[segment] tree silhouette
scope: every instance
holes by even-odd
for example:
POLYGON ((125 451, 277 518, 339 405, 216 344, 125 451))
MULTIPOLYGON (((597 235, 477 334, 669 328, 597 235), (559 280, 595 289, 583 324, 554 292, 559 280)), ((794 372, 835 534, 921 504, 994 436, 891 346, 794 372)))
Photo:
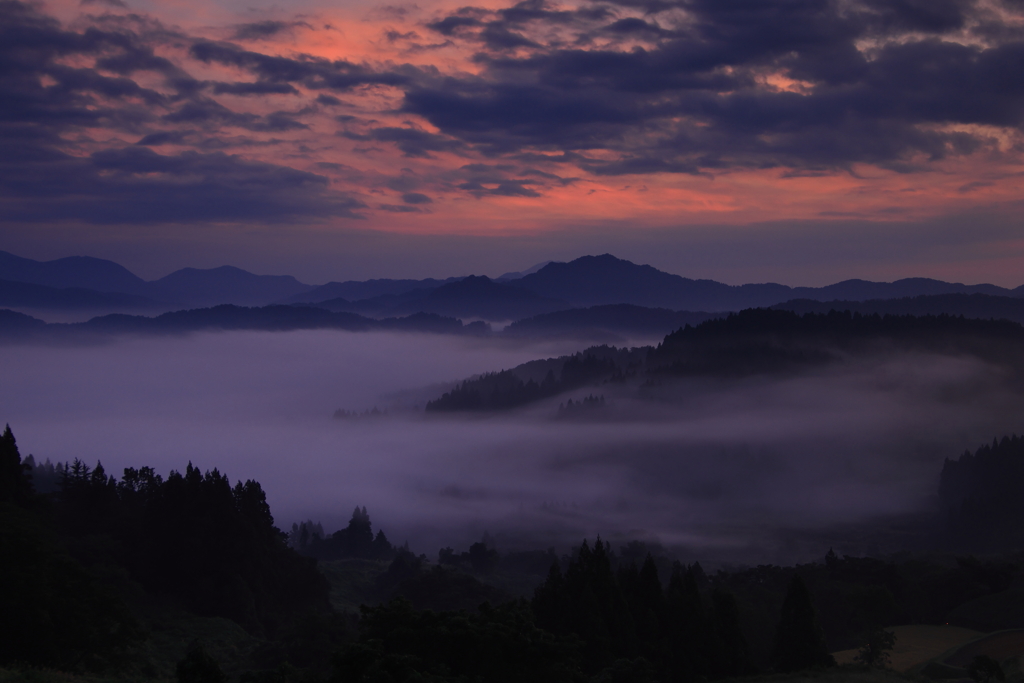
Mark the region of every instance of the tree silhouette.
POLYGON ((216 660, 211 656, 199 645, 193 644, 183 659, 179 661, 176 667, 176 680, 180 683, 227 683, 227 677, 222 671, 216 660))
POLYGON ((804 582, 799 575, 795 575, 789 587, 783 603, 772 660, 776 670, 786 672, 809 668, 835 666, 835 660, 828 652, 824 634, 818 622, 816 611, 810 594, 804 582))
POLYGON ((1005 673, 1001 666, 997 661, 986 655, 977 655, 973 659, 968 668, 968 672, 971 678, 978 683, 989 683, 994 680, 999 681, 1005 681, 1005 673))
POLYGON ((869 632, 867 642, 859 651, 855 659, 869 667, 886 668, 890 662, 890 654, 894 647, 896 640, 895 633, 879 628, 869 632))
POLYGON ((31 466, 23 462, 14 436, 8 424, 0 438, 0 502, 8 501, 23 506, 28 504, 33 496, 33 490, 31 480, 31 466))

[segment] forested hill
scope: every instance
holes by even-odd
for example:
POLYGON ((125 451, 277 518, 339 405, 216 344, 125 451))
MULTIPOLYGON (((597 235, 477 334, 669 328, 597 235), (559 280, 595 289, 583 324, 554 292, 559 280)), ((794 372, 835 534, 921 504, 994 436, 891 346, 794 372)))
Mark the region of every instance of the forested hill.
POLYGON ((622 349, 601 345, 570 356, 530 362, 509 370, 487 374, 465 381, 440 397, 426 404, 427 412, 484 411, 514 408, 573 389, 604 381, 623 382, 641 367, 648 348, 622 349))
POLYGON ((1024 323, 1024 298, 1009 296, 999 296, 977 293, 946 293, 942 294, 886 299, 873 299, 865 301, 836 300, 830 301, 820 301, 809 299, 796 299, 775 305, 770 308, 793 311, 800 314, 811 313, 827 313, 832 310, 849 311, 862 314, 926 316, 943 314, 983 319, 1001 319, 1024 323))
POLYGON ((797 372, 859 355, 904 351, 973 355, 988 361, 1024 369, 1024 327, 1012 321, 972 319, 943 315, 914 316, 864 315, 847 311, 799 314, 787 310, 749 309, 725 317, 707 320, 695 326, 687 325, 666 336, 657 347, 642 347, 628 350, 605 346, 593 347, 571 356, 535 361, 514 368, 466 380, 449 392, 426 404, 430 412, 499 410, 517 407, 574 389, 608 383, 624 385, 654 381, 675 376, 736 377, 762 373, 797 372))
POLYGON ((596 341, 628 335, 648 337, 659 337, 686 324, 695 325, 721 315, 698 311, 675 311, 663 308, 650 308, 628 304, 611 304, 584 308, 575 308, 538 315, 513 322, 502 332, 507 337, 565 337, 587 339, 596 341))
POLYGON ((13 663, 50 667, 68 671, 123 671, 130 680, 155 679, 157 671, 146 660, 155 654, 145 641, 164 642, 151 631, 166 629, 182 612, 235 622, 256 638, 278 638, 307 618, 320 619, 329 617, 329 585, 311 560, 302 557, 286 546, 284 535, 276 527, 260 483, 250 480, 232 485, 217 469, 204 472, 190 464, 164 478, 148 467, 126 469, 121 480, 107 474, 100 463, 91 468, 78 460, 64 466, 35 468, 56 475, 55 490, 45 495, 35 491, 32 460, 23 460, 10 427, 0 435, 0 603, 0 666, 13 663))
POLYGON ((47 323, 15 311, 0 309, 0 341, 28 341, 52 339, 73 339, 124 334, 176 334, 208 330, 247 330, 280 331, 306 329, 332 329, 352 331, 406 331, 460 334, 481 334, 489 332, 489 327, 482 323, 463 324, 461 320, 430 313, 418 313, 399 318, 371 319, 354 313, 336 312, 310 306, 276 305, 252 308, 227 304, 213 307, 170 312, 154 317, 136 315, 114 314, 97 317, 81 323, 47 323))
POLYGON ((939 496, 943 517, 943 529, 948 543, 952 546, 976 552, 987 552, 1024 547, 1024 498, 1020 495, 1024 484, 1024 437, 1007 436, 979 448, 972 454, 969 450, 956 460, 946 460, 941 474, 939 496))
POLYGON ((925 316, 862 315, 851 311, 801 314, 768 309, 749 309, 725 318, 710 320, 695 327, 688 326, 669 335, 647 357, 648 373, 684 375, 734 375, 791 370, 836 360, 849 355, 900 350, 974 355, 993 361, 1020 361, 1019 345, 1024 339, 1024 327, 1011 321, 971 319, 946 315, 925 316))

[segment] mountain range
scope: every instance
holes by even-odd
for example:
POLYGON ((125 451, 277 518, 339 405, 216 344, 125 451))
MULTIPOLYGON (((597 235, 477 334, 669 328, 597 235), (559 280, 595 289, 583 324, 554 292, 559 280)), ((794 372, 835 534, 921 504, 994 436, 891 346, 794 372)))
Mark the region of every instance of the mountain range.
POLYGON ((0 342, 72 341, 91 340, 125 334, 146 335, 186 334, 191 332, 240 330, 279 331, 317 329, 331 329, 355 332, 378 331, 396 331, 478 335, 490 333, 489 327, 480 321, 466 325, 458 319, 425 313, 416 313, 408 316, 376 319, 345 312, 334 312, 321 308, 305 306, 275 305, 260 307, 242 307, 228 304, 213 307, 175 311, 152 317, 138 315, 110 314, 75 323, 48 323, 25 314, 0 308, 0 342))
POLYGON ((54 291, 34 290, 33 304, 15 303, 21 295, 0 287, 0 306, 47 308, 105 308, 123 310, 207 306, 227 303, 245 306, 257 306, 279 301, 315 289, 312 285, 303 284, 291 276, 256 275, 231 266, 208 269, 183 268, 155 281, 145 281, 115 262, 91 257, 77 256, 42 262, 0 251, 0 280, 49 288, 54 291), (130 299, 93 296, 88 302, 81 293, 71 296, 69 289, 90 291, 100 295, 127 295, 135 298, 130 299))
MULTIPOLYGON (((301 304, 376 318, 399 317, 421 312, 460 318, 499 321, 519 320, 575 309, 623 305, 674 312, 685 311, 708 314, 779 305, 799 299, 811 302, 862 302, 945 295, 979 295, 1024 300, 1024 287, 1009 289, 989 284, 967 285, 923 278, 908 278, 889 283, 851 279, 823 287, 794 287, 773 283, 730 285, 711 280, 687 278, 607 255, 581 257, 569 262, 550 262, 492 280, 484 276, 451 277, 444 279, 383 279, 337 282, 316 286, 303 283, 291 276, 258 275, 230 266, 208 269, 184 268, 157 280, 145 281, 114 261, 78 256, 42 262, 0 251, 0 307, 24 310, 77 309, 104 312, 151 312, 229 304, 260 307, 272 304, 301 304)), ((585 327, 594 325, 595 316, 625 316, 639 322, 638 311, 604 309, 589 313, 559 318, 566 324, 585 327)), ((672 315, 643 313, 649 319, 671 320, 672 315)))
POLYGON ((978 294, 953 293, 888 299, 876 299, 864 301, 815 301, 807 299, 797 299, 775 305, 770 308, 793 311, 800 314, 813 313, 827 313, 831 310, 848 310, 854 313, 886 315, 911 315, 915 316, 938 315, 964 316, 965 318, 1002 319, 1024 324, 1024 298, 978 294))

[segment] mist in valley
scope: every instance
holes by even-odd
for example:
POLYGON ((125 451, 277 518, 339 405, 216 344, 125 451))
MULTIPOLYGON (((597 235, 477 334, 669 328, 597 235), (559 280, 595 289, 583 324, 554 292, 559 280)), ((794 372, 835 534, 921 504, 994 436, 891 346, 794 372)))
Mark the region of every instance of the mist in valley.
POLYGON ((858 540, 857 525, 930 510, 943 461, 1006 433, 1022 431, 1024 399, 1000 369, 968 357, 896 354, 852 361, 803 374, 723 380, 678 380, 641 388, 638 382, 588 387, 505 414, 423 414, 422 405, 464 378, 582 349, 578 341, 544 343, 420 334, 303 331, 206 333, 173 337, 129 338, 92 346, 8 346, 0 359, 5 391, 0 399, 0 419, 10 423, 24 452, 37 460, 101 462, 109 474, 148 464, 163 474, 188 464, 262 482, 279 528, 307 519, 321 522, 328 533, 346 524, 354 506, 367 506, 375 528, 433 559, 441 546, 464 548, 487 533, 501 550, 568 546, 599 534, 615 543, 637 538, 657 542, 702 562, 804 561, 825 552, 817 542, 840 541, 850 553, 872 551, 858 540), (593 394, 605 397, 604 407, 559 416, 559 404, 593 394), (377 407, 387 415, 333 420, 335 408, 357 413, 377 407))

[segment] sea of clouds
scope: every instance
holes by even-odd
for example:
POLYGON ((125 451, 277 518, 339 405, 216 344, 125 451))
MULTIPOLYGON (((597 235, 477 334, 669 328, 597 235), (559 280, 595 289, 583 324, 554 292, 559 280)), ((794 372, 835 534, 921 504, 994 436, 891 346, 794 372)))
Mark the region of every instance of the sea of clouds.
POLYGON ((617 543, 633 538, 659 542, 705 561, 794 561, 820 555, 818 543, 846 541, 835 531, 930 509, 943 460, 1024 426, 1023 400, 999 369, 970 358, 896 355, 863 359, 797 376, 681 381, 639 391, 636 385, 587 388, 504 415, 424 415, 422 404, 463 378, 577 350, 580 342, 531 343, 437 335, 300 331, 203 333, 186 336, 119 339, 105 345, 8 346, 0 357, 0 420, 10 423, 23 454, 42 460, 101 462, 109 474, 148 464, 163 473, 192 464, 262 483, 280 527, 305 519, 321 521, 328 532, 345 525, 355 505, 367 506, 375 527, 433 558, 441 546, 465 547, 487 533, 501 549, 567 547, 598 534, 617 543), (590 393, 605 395, 606 407, 578 419, 558 417, 558 403, 590 393), (333 420, 334 409, 359 412, 376 407, 388 413, 382 417, 333 420))

